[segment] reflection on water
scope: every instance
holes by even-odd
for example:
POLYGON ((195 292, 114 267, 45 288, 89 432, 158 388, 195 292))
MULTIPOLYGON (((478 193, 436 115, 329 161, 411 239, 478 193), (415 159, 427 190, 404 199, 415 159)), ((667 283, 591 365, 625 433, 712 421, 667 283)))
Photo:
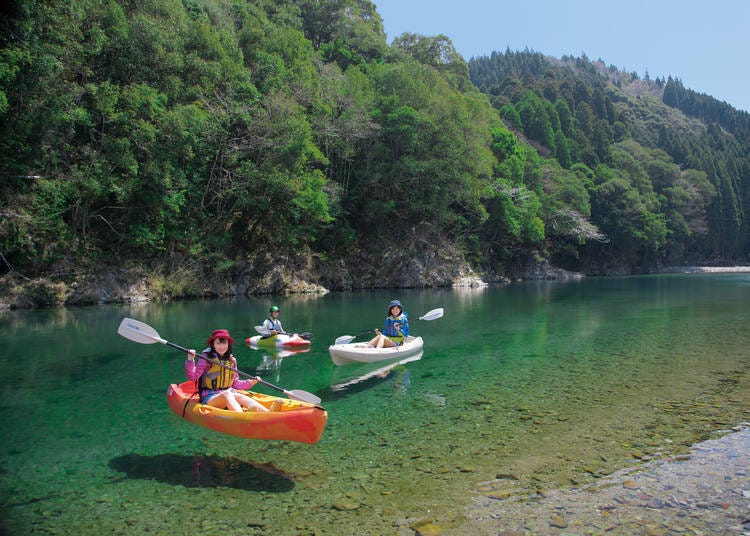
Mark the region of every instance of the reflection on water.
POLYGON ((505 474, 529 492, 590 483, 643 460, 686 451, 690 446, 746 419, 750 395, 750 289, 746 274, 701 274, 597 279, 569 282, 537 282, 482 289, 403 290, 396 295, 414 316, 444 306, 445 318, 415 324, 412 332, 425 338, 423 357, 382 371, 334 367, 326 349, 338 336, 381 324, 384 304, 394 298, 392 290, 334 293, 314 299, 277 299, 288 323, 316 333, 310 352, 284 356, 235 345, 239 369, 272 377, 274 385, 317 393, 329 413, 327 429, 317 445, 242 440, 197 427, 171 413, 164 398, 167 385, 184 378, 184 355, 162 345, 139 345, 116 335, 117 326, 125 316, 149 323, 165 338, 186 347, 201 347, 211 329, 225 327, 240 341, 249 335, 270 304, 268 298, 0 313, 2 431, 6 447, 0 454, 0 533, 119 534, 165 533, 288 534, 390 534, 407 531, 414 519, 431 519, 446 529, 462 525, 464 509, 483 483, 505 474))
POLYGON ((417 354, 404 359, 396 359, 384 362, 353 364, 334 368, 332 376, 330 390, 336 394, 328 398, 334 398, 338 395, 349 394, 366 389, 385 380, 389 381, 394 391, 406 392, 410 384, 410 375, 406 364, 422 359, 423 351, 417 354))
POLYGON ((299 354, 303 354, 309 352, 310 348, 306 348, 295 350, 291 350, 271 348, 251 348, 260 355, 260 361, 256 367, 255 373, 267 380, 279 381, 281 378, 281 369, 282 363, 285 359, 299 354))

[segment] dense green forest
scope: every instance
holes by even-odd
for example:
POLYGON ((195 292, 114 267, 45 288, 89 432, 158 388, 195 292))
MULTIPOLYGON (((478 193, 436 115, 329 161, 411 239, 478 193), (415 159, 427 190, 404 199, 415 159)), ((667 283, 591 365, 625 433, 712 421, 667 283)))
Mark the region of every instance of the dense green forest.
POLYGON ((488 95, 508 126, 530 141, 543 154, 555 159, 563 168, 574 173, 585 186, 591 206, 591 219, 610 241, 609 245, 575 251, 588 257, 588 263, 597 264, 591 254, 602 260, 606 257, 605 248, 631 266, 645 270, 666 263, 747 260, 750 249, 750 152, 750 115, 713 98, 684 88, 679 79, 640 79, 636 73, 624 73, 599 61, 568 57, 556 60, 529 51, 507 52, 470 60, 471 80, 488 95))
POLYGON ((230 281, 241 271, 257 274, 273 263, 306 268, 306 277, 333 288, 342 287, 341 269, 352 274, 348 286, 398 286, 411 258, 451 257, 485 273, 511 275, 540 260, 587 273, 638 272, 680 263, 747 261, 750 250, 750 115, 683 87, 679 79, 648 80, 584 58, 553 59, 531 51, 498 53, 465 61, 446 36, 402 35, 387 44, 380 15, 369 0, 72 0, 60 3, 29 0, 6 5, 0 25, 0 270, 4 278, 68 280, 99 270, 138 268, 193 281, 170 291, 178 295, 201 295, 201 279, 230 281))

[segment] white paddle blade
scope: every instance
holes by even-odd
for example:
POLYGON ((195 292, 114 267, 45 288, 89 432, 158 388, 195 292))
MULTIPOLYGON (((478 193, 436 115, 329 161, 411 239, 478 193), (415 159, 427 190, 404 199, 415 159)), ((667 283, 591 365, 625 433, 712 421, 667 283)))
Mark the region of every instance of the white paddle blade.
POLYGON ((142 322, 129 318, 123 318, 118 329, 118 334, 130 340, 144 344, 151 344, 159 342, 165 345, 167 341, 161 338, 157 332, 150 326, 142 322))
POLYGON ((285 391, 283 392, 290 398, 301 401, 316 405, 318 405, 321 403, 321 399, 313 394, 306 391, 298 390, 285 391))
POLYGON ((429 321, 437 319, 443 317, 444 312, 444 308, 439 308, 432 310, 418 318, 421 320, 425 320, 429 321))
POLYGON ((346 335, 338 337, 334 342, 334 346, 335 345, 347 344, 353 341, 356 337, 354 336, 353 336, 346 335))

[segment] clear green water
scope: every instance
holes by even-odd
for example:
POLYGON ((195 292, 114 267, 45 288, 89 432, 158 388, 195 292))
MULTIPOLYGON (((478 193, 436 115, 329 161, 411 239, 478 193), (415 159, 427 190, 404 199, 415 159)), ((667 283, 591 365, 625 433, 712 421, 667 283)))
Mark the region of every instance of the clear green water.
POLYGON ((591 279, 578 282, 539 282, 481 289, 333 293, 319 298, 279 298, 285 328, 315 333, 311 351, 284 357, 250 349, 241 342, 262 319, 272 299, 247 299, 0 313, 2 448, 0 471, 0 534, 216 534, 396 534, 417 519, 432 519, 447 530, 461 525, 465 507, 495 475, 512 475, 519 488, 545 489, 590 481, 645 457, 674 452, 748 418, 750 350, 750 274, 705 274, 591 279), (217 434, 183 421, 169 410, 165 398, 166 385, 183 379, 183 357, 165 345, 141 345, 117 336, 116 329, 125 315, 147 322, 169 341, 200 349, 211 329, 224 326, 232 332, 241 369, 289 389, 303 389, 318 394, 329 412, 328 428, 317 445, 243 440, 217 434), (343 389, 333 388, 369 371, 334 367, 326 348, 336 337, 380 326, 389 299, 400 297, 413 320, 412 331, 426 339, 423 358, 343 389), (445 307, 444 318, 430 322, 415 319, 435 307, 445 307))

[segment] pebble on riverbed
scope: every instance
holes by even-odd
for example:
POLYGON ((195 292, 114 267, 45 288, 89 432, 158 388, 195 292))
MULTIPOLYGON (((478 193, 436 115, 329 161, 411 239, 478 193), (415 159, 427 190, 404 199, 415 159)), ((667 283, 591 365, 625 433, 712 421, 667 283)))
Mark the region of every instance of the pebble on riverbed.
POLYGON ((336 501, 332 504, 332 508, 339 511, 350 511, 358 509, 361 505, 359 502, 347 499, 341 499, 336 501))
POLYGON ((432 523, 430 523, 425 525, 421 526, 415 530, 416 536, 438 536, 442 535, 442 531, 441 527, 432 523))
POLYGON ((552 515, 554 516, 551 516, 549 524, 553 527, 558 528, 566 528, 568 525, 567 521, 561 516, 557 515, 552 515))

